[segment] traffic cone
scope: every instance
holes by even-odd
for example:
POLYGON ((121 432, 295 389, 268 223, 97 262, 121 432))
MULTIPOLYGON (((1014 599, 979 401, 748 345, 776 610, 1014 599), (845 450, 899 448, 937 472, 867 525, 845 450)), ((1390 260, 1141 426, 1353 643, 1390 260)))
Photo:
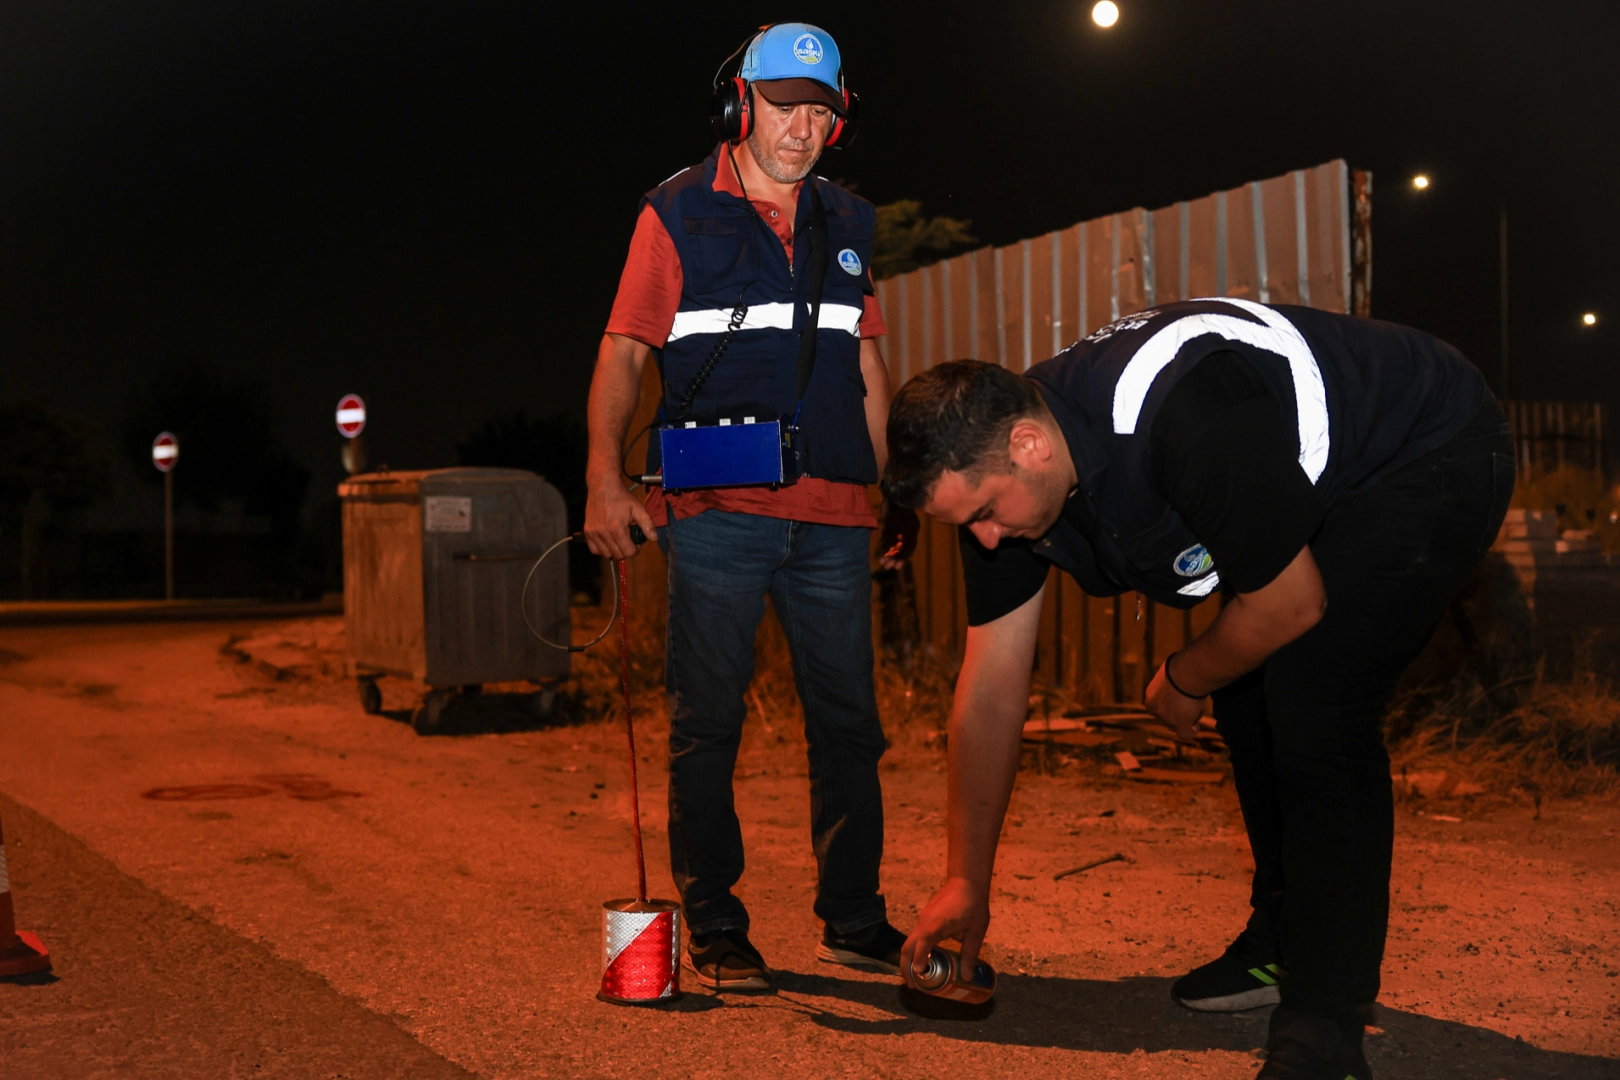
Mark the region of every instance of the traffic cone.
POLYGON ((0 830, 0 977, 22 975, 45 970, 51 966, 47 949, 38 937, 30 932, 16 930, 4 845, 3 830, 0 830))

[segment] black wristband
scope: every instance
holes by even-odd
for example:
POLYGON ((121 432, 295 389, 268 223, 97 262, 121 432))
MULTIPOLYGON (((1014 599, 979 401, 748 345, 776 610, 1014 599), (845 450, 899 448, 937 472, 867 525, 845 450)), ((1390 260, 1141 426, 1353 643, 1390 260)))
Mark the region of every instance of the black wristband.
POLYGON ((1177 693, 1186 698, 1202 701, 1206 695, 1194 695, 1188 692, 1178 684, 1171 673, 1170 662, 1179 650, 1168 655, 1164 661, 1163 669, 1166 680, 1177 693))

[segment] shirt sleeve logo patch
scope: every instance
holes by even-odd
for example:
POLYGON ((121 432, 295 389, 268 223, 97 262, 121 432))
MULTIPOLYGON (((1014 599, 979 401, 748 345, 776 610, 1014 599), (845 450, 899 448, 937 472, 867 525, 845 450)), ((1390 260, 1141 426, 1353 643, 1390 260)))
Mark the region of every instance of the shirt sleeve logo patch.
POLYGON ((840 267, 847 273, 853 276, 859 276, 862 271, 862 263, 857 253, 850 248, 845 248, 838 253, 837 258, 840 267))
POLYGON ((1176 557, 1173 564, 1174 571, 1177 575, 1190 578, 1202 576, 1212 569, 1214 565, 1212 557, 1203 545, 1195 545, 1185 550, 1176 557))
POLYGON ((808 65, 819 64, 823 57, 823 48, 818 38, 809 33, 801 34, 793 43, 793 52, 796 58, 801 62, 808 65))

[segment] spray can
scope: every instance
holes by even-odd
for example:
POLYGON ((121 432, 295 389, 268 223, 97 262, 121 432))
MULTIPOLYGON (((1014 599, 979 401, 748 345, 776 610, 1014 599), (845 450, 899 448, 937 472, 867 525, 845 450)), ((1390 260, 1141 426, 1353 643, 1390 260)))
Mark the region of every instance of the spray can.
POLYGON ((925 967, 914 975, 917 987, 927 994, 968 1004, 977 1004, 988 1000, 994 993, 996 978, 994 970, 982 960, 976 960, 971 978, 963 978, 960 952, 941 946, 934 946, 925 967))
POLYGON ((620 899, 603 904, 604 926, 603 974, 598 998, 602 1001, 623 1004, 644 1004, 670 1001, 680 997, 679 974, 680 908, 677 902, 666 900, 620 899))

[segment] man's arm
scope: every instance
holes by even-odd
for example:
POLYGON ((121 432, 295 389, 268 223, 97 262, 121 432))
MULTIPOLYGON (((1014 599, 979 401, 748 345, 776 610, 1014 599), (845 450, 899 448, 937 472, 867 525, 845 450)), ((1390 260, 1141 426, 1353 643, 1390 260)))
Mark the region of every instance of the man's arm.
POLYGON ((1327 601, 1322 579, 1308 546, 1272 581, 1257 591, 1236 594, 1223 608, 1212 625, 1194 641, 1174 654, 1171 676, 1185 694, 1169 684, 1163 664, 1148 687, 1146 703, 1151 712, 1171 725, 1182 737, 1190 739, 1196 731, 1205 696, 1261 665, 1271 654, 1315 626, 1325 613, 1327 601))
POLYGON ((1172 656, 1150 684, 1146 698, 1149 709, 1187 738, 1196 730, 1203 696, 1261 665, 1273 652, 1305 633, 1321 619, 1326 605, 1324 586, 1308 545, 1326 515, 1325 503, 1297 461, 1297 426, 1249 362, 1238 353, 1222 352, 1209 355, 1170 390, 1154 422, 1152 433, 1152 483, 1207 547, 1224 584, 1236 593, 1204 635, 1172 656), (1169 680, 1192 696, 1177 694, 1169 680))
POLYGON ((642 372, 652 348, 623 334, 607 333, 602 339, 590 389, 587 409, 589 448, 587 468, 588 495, 584 531, 589 550, 596 555, 622 559, 635 556, 637 548, 629 536, 629 523, 636 522, 648 537, 654 533, 653 521, 639 502, 626 490, 623 478, 623 444, 637 406, 642 372))
POLYGON ((866 391, 865 402, 865 414, 872 446, 876 457, 878 475, 882 475, 886 467, 886 428, 892 393, 888 373, 879 344, 880 338, 863 338, 860 342, 860 365, 866 391))
POLYGON ((969 628, 963 665, 956 687, 948 736, 947 879, 921 912, 914 930, 902 949, 901 972, 912 982, 916 966, 942 938, 953 937, 961 942, 964 970, 971 972, 989 923, 989 890, 1001 828, 1016 777, 1043 596, 1039 593, 1015 610, 983 626, 969 628))

